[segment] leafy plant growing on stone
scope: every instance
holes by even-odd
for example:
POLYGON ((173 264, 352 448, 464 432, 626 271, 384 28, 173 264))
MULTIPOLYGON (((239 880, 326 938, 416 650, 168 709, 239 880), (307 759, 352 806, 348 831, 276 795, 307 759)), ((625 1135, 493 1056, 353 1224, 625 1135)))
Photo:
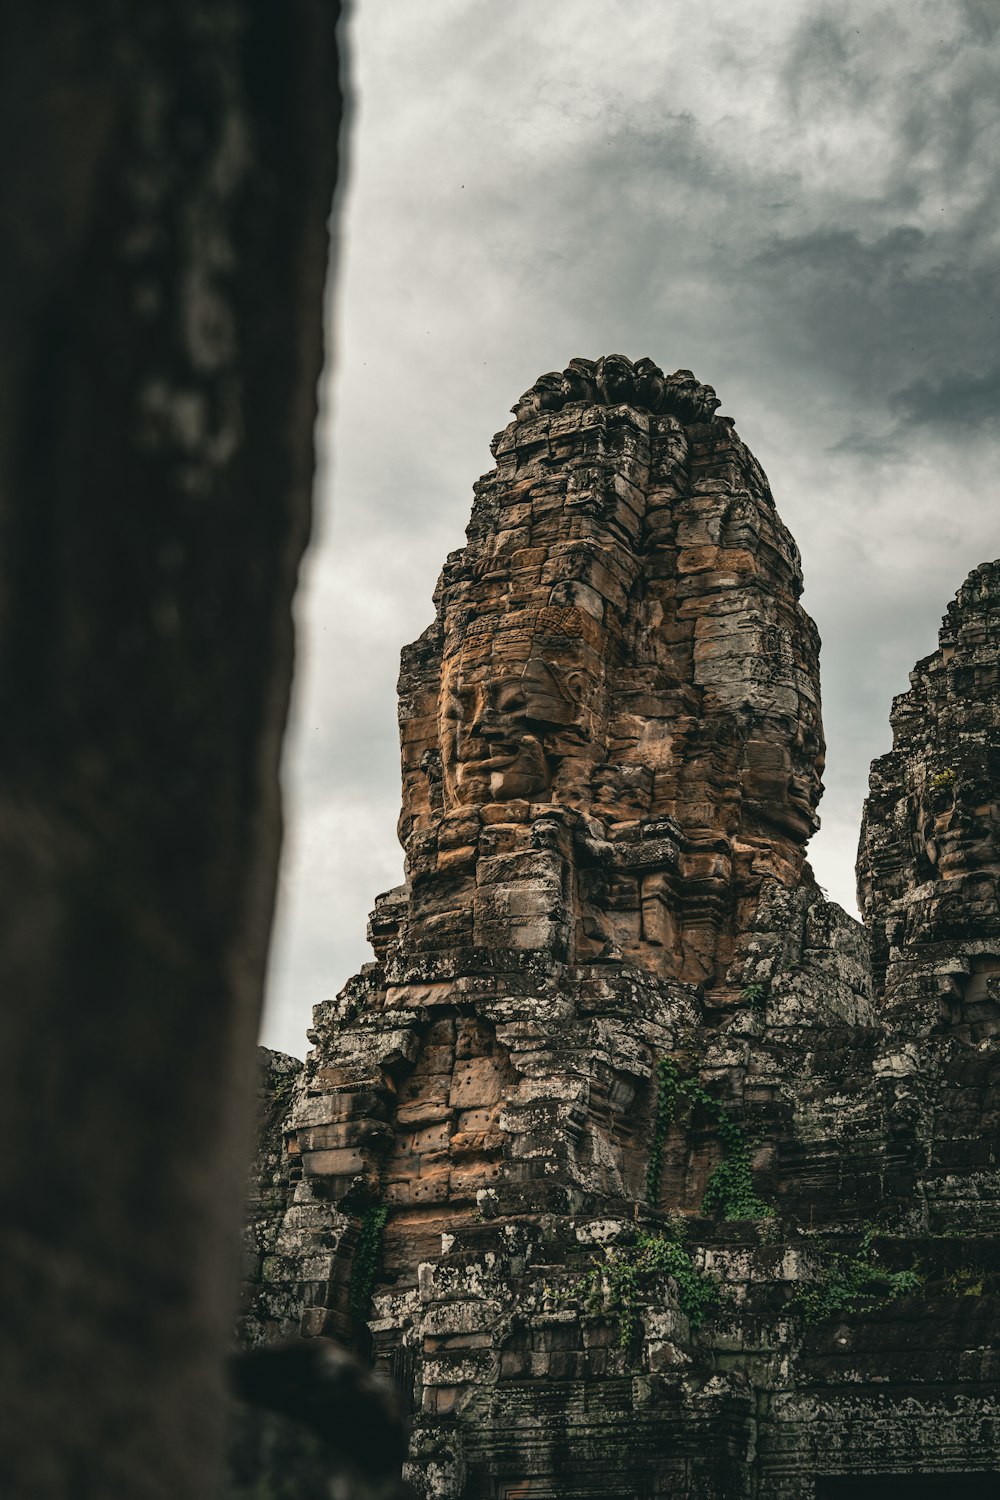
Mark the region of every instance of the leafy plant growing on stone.
POLYGON ((983 1295, 985 1277, 983 1272, 967 1268, 963 1268, 955 1271, 944 1281, 942 1289, 945 1294, 951 1296, 971 1296, 978 1297, 983 1295))
POLYGON ((762 1012, 765 1006, 766 992, 765 986, 760 983, 748 983, 741 991, 740 998, 747 1003, 754 1012, 762 1012))
POLYGON ((363 1218, 358 1240, 353 1257, 350 1284, 350 1306, 353 1316, 361 1321, 367 1314, 380 1262, 383 1230, 388 1217, 388 1208, 380 1203, 369 1209, 363 1218))
POLYGON ((748 1146, 742 1131, 727 1117, 721 1116, 717 1127, 725 1152, 724 1160, 715 1168, 707 1184, 702 1205, 704 1213, 718 1207, 726 1221, 749 1219, 765 1219, 773 1217, 775 1211, 755 1193, 748 1146))
POLYGON ((893 1301, 902 1296, 920 1291, 925 1279, 915 1267, 906 1270, 890 1271, 880 1264, 873 1243, 875 1230, 869 1225, 862 1238, 855 1256, 833 1254, 821 1275, 806 1285, 797 1295, 793 1303, 807 1324, 817 1323, 838 1314, 893 1301))
POLYGON ((680 1079, 676 1066, 670 1058, 663 1058, 658 1065, 656 1075, 657 1089, 653 1133, 647 1162, 646 1191, 647 1200, 653 1205, 658 1201, 662 1170, 663 1150, 675 1112, 680 1079))
POLYGON ((682 1101, 687 1107, 701 1106, 711 1114, 725 1154, 709 1180, 702 1206, 706 1212, 718 1207, 727 1221, 747 1218, 756 1219, 771 1217, 775 1211, 755 1194, 748 1146, 741 1130, 730 1118, 722 1106, 692 1077, 682 1077, 673 1059, 668 1057, 661 1060, 657 1068, 657 1094, 654 1134, 647 1165, 647 1199, 654 1204, 659 1197, 663 1151, 668 1132, 682 1101))
POLYGON ((605 1282, 607 1306, 619 1319, 619 1347, 628 1348, 638 1326, 640 1300, 658 1278, 668 1274, 677 1284, 679 1303, 693 1329, 697 1329, 719 1301, 718 1280, 709 1274, 698 1270, 690 1254, 679 1239, 665 1234, 648 1234, 640 1231, 631 1245, 608 1248, 604 1262, 591 1273, 595 1280, 605 1282))

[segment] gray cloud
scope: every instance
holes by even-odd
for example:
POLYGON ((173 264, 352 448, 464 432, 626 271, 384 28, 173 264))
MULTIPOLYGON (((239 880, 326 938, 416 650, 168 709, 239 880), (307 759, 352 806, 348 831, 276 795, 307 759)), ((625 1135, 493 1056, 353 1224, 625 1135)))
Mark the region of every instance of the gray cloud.
POLYGON ((1000 14, 992 0, 960 0, 960 6, 968 33, 976 40, 984 44, 990 44, 1000 31, 1000 14))
POLYGON ((778 73, 792 110, 798 118, 806 111, 839 112, 846 107, 855 108, 869 104, 878 82, 878 68, 868 48, 861 45, 861 28, 844 21, 841 10, 821 6, 815 13, 804 17, 790 41, 778 73))
POLYGON ((889 408, 900 414, 906 427, 926 424, 944 428, 949 431, 981 428, 989 424, 995 425, 1000 411, 1000 365, 996 364, 981 375, 958 374, 935 381, 925 377, 892 394, 889 408))
POLYGON ((987 419, 995 405, 1000 66, 992 0, 905 0, 782 7, 760 0, 683 9, 651 0, 593 0, 547 0, 484 6, 477 0, 355 0, 352 36, 357 103, 335 317, 338 360, 330 395, 333 464, 318 498, 320 534, 299 605, 302 667, 286 767, 290 829, 266 1039, 300 1053, 311 1004, 336 990, 365 958, 364 917, 377 890, 400 879, 395 691, 399 647, 429 623, 434 579, 447 552, 461 544, 474 479, 490 464, 487 442, 522 389, 575 354, 645 353, 711 381, 769 473, 779 508, 802 546, 809 607, 822 631, 828 790, 813 863, 837 900, 851 902, 853 856, 868 760, 889 746, 888 707, 916 658, 932 648, 939 615, 969 569, 995 550, 996 438, 987 419))
POLYGON ((1000 281, 995 267, 969 267, 949 245, 949 259, 918 229, 901 226, 870 242, 855 231, 838 227, 791 239, 775 239, 751 264, 759 299, 773 310, 780 300, 784 344, 790 359, 822 359, 824 378, 839 377, 846 387, 845 399, 885 412, 909 411, 910 405, 902 393, 914 388, 913 370, 960 371, 992 354, 995 343, 995 320, 1000 302, 1000 281))

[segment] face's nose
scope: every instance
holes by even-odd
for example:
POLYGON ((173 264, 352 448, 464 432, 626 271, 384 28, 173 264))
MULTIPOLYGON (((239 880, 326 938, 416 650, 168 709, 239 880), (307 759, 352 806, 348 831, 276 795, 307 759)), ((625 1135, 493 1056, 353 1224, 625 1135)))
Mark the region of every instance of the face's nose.
POLYGON ((489 705, 484 705, 476 712, 471 729, 471 734, 487 738, 494 737, 502 731, 503 727, 501 715, 489 705))
POLYGON ((480 689, 476 693, 469 724, 469 733, 473 736, 481 736, 487 728, 492 715, 492 711, 486 693, 480 689))

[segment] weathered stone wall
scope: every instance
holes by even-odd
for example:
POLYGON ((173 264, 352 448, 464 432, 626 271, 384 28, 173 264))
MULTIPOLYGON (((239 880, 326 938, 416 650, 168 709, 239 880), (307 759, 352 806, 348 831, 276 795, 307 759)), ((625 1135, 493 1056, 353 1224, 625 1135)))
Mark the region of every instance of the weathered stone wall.
POLYGON ((695 377, 612 356, 539 379, 493 444, 498 467, 478 483, 467 547, 447 560, 432 626, 403 656, 400 692, 406 885, 378 899, 370 932, 378 960, 315 1012, 311 1051, 284 1124, 292 1190, 257 1306, 303 1307, 302 1330, 368 1346, 413 1413, 410 1482, 434 1500, 607 1496, 818 1499, 838 1475, 983 1472, 998 1468, 996 1061, 992 1046, 989 907, 996 800, 993 701, 963 710, 961 693, 986 687, 998 660, 991 569, 973 576, 952 611, 941 654, 917 670, 923 689, 896 707, 897 749, 875 768, 866 821, 868 931, 823 897, 804 862, 823 771, 816 632, 799 605, 800 563, 759 467, 695 377), (937 862, 918 896, 911 868, 920 833, 928 742, 957 815, 935 823, 937 862), (963 928, 924 927, 919 912, 942 912, 947 879, 980 902, 963 928), (957 975, 975 991, 958 1010, 926 995, 951 996, 957 975))
POLYGON ((243 1263, 238 1340, 242 1348, 251 1349, 297 1335, 302 1312, 301 1300, 295 1296, 293 1287, 286 1287, 287 1300, 283 1303, 274 1296, 272 1261, 292 1194, 290 1158, 287 1151, 284 1127, 296 1085, 301 1079, 303 1064, 296 1058, 263 1047, 259 1049, 261 1066, 258 1085, 257 1146, 251 1168, 243 1233, 243 1263))

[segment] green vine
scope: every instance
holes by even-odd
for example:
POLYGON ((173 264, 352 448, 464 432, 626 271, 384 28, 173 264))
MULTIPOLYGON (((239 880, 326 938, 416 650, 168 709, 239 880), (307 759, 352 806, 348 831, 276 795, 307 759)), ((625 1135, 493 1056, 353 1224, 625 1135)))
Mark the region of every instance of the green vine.
POLYGON ((690 1108, 699 1105, 711 1113, 724 1151, 724 1159, 713 1172, 706 1187, 702 1208, 706 1212, 718 1207, 726 1221, 770 1218, 775 1211, 756 1195, 753 1186, 749 1149, 742 1131, 730 1118, 722 1106, 692 1077, 682 1077, 673 1059, 662 1058, 657 1067, 657 1097, 653 1139, 648 1157, 646 1186, 647 1200, 654 1204, 658 1201, 662 1171, 663 1150, 669 1129, 682 1102, 690 1108))
POLYGON ((977 1272, 969 1268, 963 1268, 955 1271, 943 1282, 942 1289, 945 1295, 954 1296, 970 1296, 979 1297, 983 1295, 985 1276, 982 1271, 977 1272))
POLYGON ((619 1344, 623 1349, 630 1344, 638 1324, 638 1305, 644 1285, 662 1275, 670 1275, 676 1282, 680 1307, 688 1318, 692 1328, 696 1330, 717 1304, 719 1295, 718 1284, 715 1278, 697 1269, 688 1251, 680 1242, 667 1236, 638 1233, 633 1246, 609 1249, 603 1270, 609 1287, 608 1306, 617 1314, 619 1322, 619 1344))
MULTIPOLYGON (((604 1261, 597 1262, 582 1277, 582 1294, 585 1306, 593 1314, 608 1312, 617 1318, 619 1329, 618 1342, 622 1349, 628 1348, 638 1328, 640 1307, 659 1277, 670 1275, 677 1285, 679 1305, 695 1330, 720 1301, 719 1281, 709 1273, 698 1270, 689 1252, 680 1241, 679 1234, 652 1234, 639 1231, 630 1244, 606 1248, 604 1261)), ((561 1303, 573 1294, 548 1289, 548 1294, 561 1303)))
POLYGON ((749 1004, 751 1010, 758 1014, 764 1011, 766 1003, 766 987, 760 983, 749 983, 741 990, 740 998, 749 1004))
POLYGON ((657 1204, 662 1174, 663 1151, 670 1126, 674 1118, 681 1081, 679 1073, 671 1058, 663 1058, 658 1065, 656 1073, 657 1092, 653 1136, 647 1161, 646 1194, 648 1203, 657 1204))
POLYGON ((702 1205, 703 1213, 717 1207, 726 1221, 749 1219, 764 1219, 773 1217, 774 1209, 759 1198, 754 1189, 749 1151, 745 1138, 739 1128, 720 1111, 717 1120, 717 1128, 725 1153, 723 1161, 716 1167, 707 1183, 702 1205))
POLYGON ((560 1306, 579 1302, 590 1316, 613 1315, 619 1321, 619 1347, 628 1349, 639 1325, 640 1307, 648 1300, 658 1278, 668 1274, 676 1283, 679 1306, 695 1331, 708 1315, 724 1303, 725 1297, 717 1276, 699 1269, 683 1243, 685 1224, 677 1219, 663 1232, 634 1231, 628 1243, 605 1247, 603 1260, 593 1260, 590 1268, 569 1285, 546 1285, 544 1296, 560 1306))
POLYGON ((383 1230, 388 1217, 388 1208, 380 1202, 368 1210, 363 1219, 352 1263, 350 1283, 350 1308, 355 1319, 364 1320, 367 1315, 380 1263, 383 1230))
POLYGON ((869 1225, 862 1238, 855 1256, 833 1255, 821 1275, 806 1285, 795 1297, 793 1305, 801 1314, 805 1323, 813 1324, 838 1314, 893 1301, 906 1294, 920 1291, 925 1279, 915 1267, 907 1270, 889 1271, 879 1263, 873 1244, 875 1229, 869 1225))

